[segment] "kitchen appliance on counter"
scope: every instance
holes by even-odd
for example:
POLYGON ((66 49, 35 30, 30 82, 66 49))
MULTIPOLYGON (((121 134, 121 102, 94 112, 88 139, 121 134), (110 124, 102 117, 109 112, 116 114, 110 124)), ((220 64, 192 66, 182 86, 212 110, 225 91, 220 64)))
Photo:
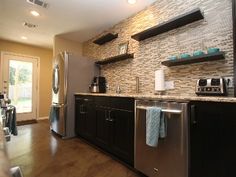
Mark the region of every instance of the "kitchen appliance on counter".
POLYGON ((75 130, 74 109, 74 92, 89 92, 88 88, 91 80, 94 76, 98 74, 98 69, 93 60, 86 58, 82 57, 78 58, 67 52, 62 52, 56 56, 53 60, 53 69, 52 92, 52 102, 51 109, 49 117, 50 121, 50 127, 52 131, 62 136, 62 138, 69 138, 75 136, 75 130))
POLYGON ((97 76, 99 77, 94 77, 92 81, 92 83, 89 88, 90 88, 90 92, 93 93, 106 93, 106 81, 105 77, 97 76))
POLYGON ((0 91, 0 107, 2 108, 6 108, 11 102, 11 101, 7 96, 6 94, 2 94, 0 91))
POLYGON ((209 79, 201 79, 197 80, 196 88, 196 92, 194 92, 198 95, 202 95, 217 96, 226 96, 227 94, 226 86, 226 82, 224 78, 213 78, 209 79))
POLYGON ((136 107, 135 128, 135 168, 144 174, 150 177, 188 177, 188 110, 188 103, 168 102, 157 101, 141 100, 136 100, 135 103, 136 107), (148 107, 159 107, 167 120, 167 134, 165 138, 159 139, 157 147, 151 147, 146 144, 146 111, 148 107))
POLYGON ((2 107, 6 107, 4 106, 6 105, 4 99, 4 95, 0 93, 0 108, 2 107))

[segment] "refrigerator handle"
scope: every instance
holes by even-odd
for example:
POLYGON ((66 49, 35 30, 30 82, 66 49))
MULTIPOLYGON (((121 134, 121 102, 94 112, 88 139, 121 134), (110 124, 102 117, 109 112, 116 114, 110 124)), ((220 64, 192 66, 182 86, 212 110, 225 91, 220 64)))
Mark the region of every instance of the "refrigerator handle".
POLYGON ((58 108, 60 108, 64 105, 62 104, 53 104, 52 106, 58 108))

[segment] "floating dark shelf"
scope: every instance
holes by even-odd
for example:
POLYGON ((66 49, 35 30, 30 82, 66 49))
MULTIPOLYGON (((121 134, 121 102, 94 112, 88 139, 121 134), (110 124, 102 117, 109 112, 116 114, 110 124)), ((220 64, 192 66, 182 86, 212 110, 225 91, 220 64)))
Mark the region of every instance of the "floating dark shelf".
POLYGON ((114 34, 110 33, 105 34, 107 35, 102 36, 94 41, 92 42, 99 45, 102 45, 108 42, 113 40, 114 39, 118 37, 118 33, 114 34))
POLYGON ((221 60, 225 59, 225 53, 223 52, 216 52, 218 53, 209 54, 205 54, 198 56, 189 57, 184 59, 168 60, 162 62, 161 64, 169 67, 173 66, 182 65, 190 64, 195 63, 205 62, 210 61, 221 60))
POLYGON ((170 20, 153 27, 136 34, 130 37, 138 41, 141 41, 154 36, 164 33, 169 31, 183 26, 199 20, 203 19, 204 17, 199 8, 198 8, 189 12, 176 17, 170 20))
POLYGON ((103 65, 116 62, 119 61, 131 58, 134 58, 134 54, 133 53, 131 54, 124 54, 112 57, 99 61, 95 62, 95 63, 99 65, 103 65))

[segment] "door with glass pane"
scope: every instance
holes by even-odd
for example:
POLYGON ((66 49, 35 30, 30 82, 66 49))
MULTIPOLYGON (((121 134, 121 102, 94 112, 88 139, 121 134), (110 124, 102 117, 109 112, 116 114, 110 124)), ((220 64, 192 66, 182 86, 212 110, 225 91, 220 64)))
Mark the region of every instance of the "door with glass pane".
POLYGON ((3 85, 2 91, 6 92, 8 96, 11 100, 12 105, 16 106, 17 121, 32 120, 37 118, 37 95, 38 97, 37 91, 38 77, 37 66, 38 58, 36 57, 25 56, 9 53, 2 53, 2 76, 3 74, 2 81, 2 87, 3 85))

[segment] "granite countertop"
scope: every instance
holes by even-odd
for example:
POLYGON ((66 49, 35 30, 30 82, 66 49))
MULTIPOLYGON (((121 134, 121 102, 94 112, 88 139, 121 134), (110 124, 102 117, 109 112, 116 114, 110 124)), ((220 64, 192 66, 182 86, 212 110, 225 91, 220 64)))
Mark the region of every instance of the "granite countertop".
POLYGON ((236 98, 234 97, 216 96, 196 96, 178 95, 179 96, 171 95, 164 95, 146 94, 121 94, 103 93, 75 93, 75 95, 82 95, 99 96, 103 96, 122 97, 128 97, 138 99, 150 99, 165 100, 184 101, 202 101, 219 102, 223 102, 236 103, 236 98))
POLYGON ((9 160, 6 153, 5 138, 4 133, 2 127, 2 121, 1 108, 0 110, 0 177, 10 177, 10 173, 9 168, 10 170, 10 165, 9 160))

